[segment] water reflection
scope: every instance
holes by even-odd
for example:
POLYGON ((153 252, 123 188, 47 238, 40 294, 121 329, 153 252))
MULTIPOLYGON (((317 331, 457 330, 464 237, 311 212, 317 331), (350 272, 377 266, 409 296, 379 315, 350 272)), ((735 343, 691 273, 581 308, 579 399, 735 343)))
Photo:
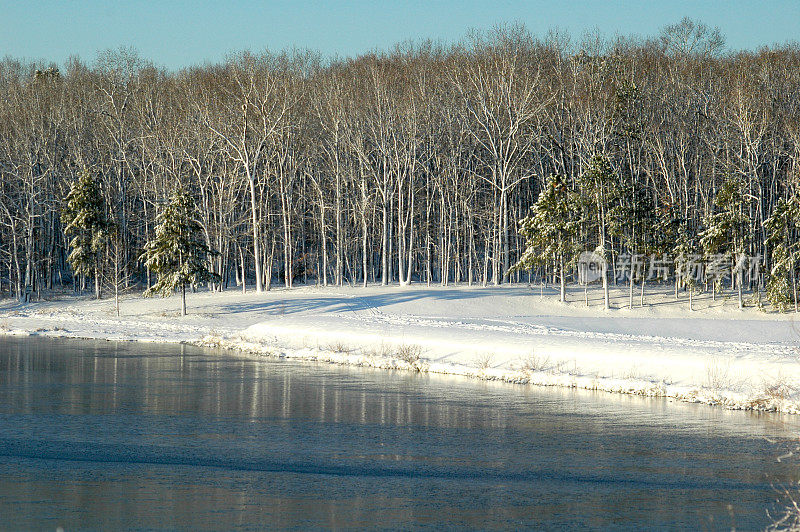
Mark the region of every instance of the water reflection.
POLYGON ((771 484, 795 479, 799 471, 773 460, 780 450, 767 440, 793 438, 799 426, 793 417, 753 414, 609 394, 475 382, 439 376, 261 360, 182 346, 24 339, 3 339, 0 360, 0 516, 13 528, 69 527, 227 528, 233 525, 296 527, 381 525, 389 527, 455 525, 472 527, 561 526, 620 527, 762 527, 768 523, 765 510, 778 497, 771 484))

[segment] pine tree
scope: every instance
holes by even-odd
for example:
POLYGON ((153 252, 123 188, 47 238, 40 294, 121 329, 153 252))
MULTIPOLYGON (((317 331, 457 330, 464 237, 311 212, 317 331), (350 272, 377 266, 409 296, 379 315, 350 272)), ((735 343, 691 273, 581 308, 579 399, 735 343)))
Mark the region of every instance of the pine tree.
POLYGON ((525 239, 527 247, 521 258, 513 269, 531 269, 535 266, 553 261, 558 266, 560 281, 560 301, 565 302, 565 278, 567 265, 574 260, 577 250, 576 240, 579 226, 575 195, 568 189, 564 176, 552 175, 548 180, 532 209, 532 213, 520 222, 520 232, 525 239))
POLYGON ((208 269, 207 256, 212 253, 203 240, 201 227, 195 217, 196 208, 192 197, 183 187, 179 187, 172 195, 167 205, 157 218, 157 225, 155 238, 146 244, 144 253, 145 265, 158 275, 158 281, 144 293, 147 297, 156 293, 166 297, 179 288, 181 293, 181 314, 186 316, 186 302, 185 297, 186 285, 207 281, 218 280, 218 276, 208 269))
POLYGON ((99 187, 91 172, 88 168, 84 168, 77 180, 73 182, 66 199, 66 203, 62 216, 62 220, 65 225, 65 234, 72 237, 70 241, 71 250, 67 258, 76 276, 83 276, 84 280, 89 275, 94 274, 96 299, 101 299, 102 253, 109 226, 105 214, 104 204, 99 187))
MULTIPOLYGON (((744 191, 744 183, 737 177, 731 176, 726 179, 721 187, 717 192, 714 200, 715 212, 705 220, 706 229, 700 234, 700 243, 706 256, 723 254, 736 261, 743 254, 745 247, 745 239, 747 218, 744 213, 745 202, 744 191)), ((735 273, 735 282, 738 292, 739 309, 743 307, 742 286, 742 271, 739 267, 735 273)))
POLYGON ((766 294, 768 299, 773 306, 781 312, 788 310, 792 300, 792 294, 793 290, 789 280, 792 267, 789 251, 784 243, 778 243, 772 253, 773 264, 766 286, 766 294))
POLYGON ((654 230, 658 222, 656 215, 656 209, 650 193, 646 188, 628 182, 622 193, 623 204, 620 208, 621 239, 630 254, 629 289, 629 309, 633 306, 634 285, 638 276, 641 283, 640 304, 644 305, 644 293, 646 278, 646 257, 656 251, 654 235, 654 230))
MULTIPOLYGON (((660 257, 660 265, 668 271, 660 271, 662 281, 666 281, 668 277, 669 260, 667 256, 675 253, 678 247, 675 243, 679 243, 681 232, 686 226, 686 220, 680 216, 677 208, 672 204, 663 204, 658 210, 656 217, 656 222, 653 234, 652 252, 660 257)), ((675 292, 675 299, 678 300, 678 292, 681 279, 676 269, 674 286, 675 292)))
MULTIPOLYGON (((588 169, 579 177, 580 204, 584 213, 583 220, 588 224, 590 232, 597 232, 597 245, 593 252, 604 260, 608 260, 607 242, 609 237, 619 236, 623 218, 620 200, 621 190, 618 177, 614 171, 608 158, 598 154, 592 157, 588 169)), ((604 295, 604 305, 607 310, 610 306, 607 268, 602 275, 602 279, 604 295)))
POLYGON ((777 203, 772 214, 764 223, 767 233, 767 244, 772 247, 772 266, 767 283, 767 297, 774 306, 782 311, 786 311, 793 301, 795 312, 798 312, 798 299, 796 283, 796 265, 800 259, 800 244, 795 237, 800 227, 800 199, 795 193, 787 199, 780 199, 777 203))

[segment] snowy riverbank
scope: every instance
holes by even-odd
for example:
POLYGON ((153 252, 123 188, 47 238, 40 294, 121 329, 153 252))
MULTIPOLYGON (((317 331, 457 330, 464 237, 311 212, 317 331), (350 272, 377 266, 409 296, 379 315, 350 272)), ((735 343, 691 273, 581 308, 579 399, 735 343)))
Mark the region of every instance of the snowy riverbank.
POLYGON ((800 327, 793 314, 764 313, 752 308, 739 311, 734 300, 698 298, 695 312, 689 313, 686 301, 675 301, 668 288, 648 294, 647 307, 627 310, 627 290, 613 291, 615 309, 605 312, 599 305, 600 291, 591 292, 592 307, 585 307, 582 291, 571 296, 574 302, 560 305, 552 293, 540 297, 539 288, 517 285, 500 287, 346 287, 275 289, 263 294, 237 292, 188 294, 189 316, 180 317, 178 298, 152 299, 130 296, 122 300, 120 318, 115 316, 113 300, 98 301, 69 297, 23 305, 9 300, 0 304, 0 333, 9 334, 164 342, 196 343, 270 355, 377 367, 437 372, 513 382, 565 386, 671 398, 741 408, 800 413, 800 327))

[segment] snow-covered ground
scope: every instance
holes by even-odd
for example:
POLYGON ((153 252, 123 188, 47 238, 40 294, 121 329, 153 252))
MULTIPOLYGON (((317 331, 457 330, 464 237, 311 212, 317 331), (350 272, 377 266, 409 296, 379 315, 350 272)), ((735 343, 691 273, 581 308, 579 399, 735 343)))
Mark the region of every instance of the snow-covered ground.
POLYGON ((445 373, 523 383, 566 386, 656 396, 743 408, 800 413, 800 325, 793 314, 764 313, 753 308, 738 311, 734 298, 712 300, 708 294, 695 299, 696 312, 689 312, 685 298, 676 302, 669 288, 649 288, 645 307, 627 310, 627 289, 613 290, 613 310, 603 311, 600 290, 590 291, 590 307, 586 307, 582 290, 571 293, 571 303, 561 304, 551 290, 542 297, 538 286, 515 285, 499 287, 416 287, 308 287, 277 289, 262 294, 238 292, 187 294, 189 315, 180 317, 178 297, 164 299, 127 296, 121 302, 121 318, 115 316, 113 300, 94 300, 70 297, 27 304, 6 301, 0 304, 0 333, 126 340, 199 343, 278 356, 381 367, 445 373))

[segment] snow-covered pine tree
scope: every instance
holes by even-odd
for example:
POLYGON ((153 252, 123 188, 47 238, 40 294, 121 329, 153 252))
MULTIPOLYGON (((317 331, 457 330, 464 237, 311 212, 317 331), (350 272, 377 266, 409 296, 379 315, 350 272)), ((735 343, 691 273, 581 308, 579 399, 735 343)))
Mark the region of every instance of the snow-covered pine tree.
MULTIPOLYGON (((717 192, 714 200, 715 212, 706 218, 705 222, 706 228, 700 235, 700 243, 707 258, 716 254, 724 254, 730 257, 735 263, 744 252, 747 218, 744 213, 745 201, 743 181, 736 176, 729 176, 717 192)), ((734 273, 738 296, 739 308, 743 308, 742 283, 742 272, 740 267, 734 273)))
MULTIPOLYGON (((621 190, 619 179, 607 157, 599 154, 592 157, 588 169, 579 177, 580 204, 584 212, 583 219, 588 225, 591 232, 597 232, 597 245, 594 252, 607 261, 608 257, 607 242, 609 237, 619 236, 623 217, 620 200, 621 190)), ((608 276, 607 269, 602 276, 605 309, 610 309, 609 297, 608 276)))
POLYGON ((574 260, 577 249, 576 239, 578 232, 579 222, 575 196, 569 188, 564 177, 559 175, 551 175, 533 207, 531 214, 520 221, 520 231, 526 242, 526 249, 513 269, 531 269, 537 265, 545 264, 551 261, 558 265, 560 283, 560 301, 565 302, 566 267, 574 260))
MULTIPOLYGON (((789 280, 790 275, 793 274, 793 266, 790 254, 785 243, 781 242, 774 247, 772 253, 772 267, 766 285, 766 292, 767 298, 774 307, 782 313, 789 309, 792 299, 792 284, 789 280)), ((797 311, 796 292, 795 293, 794 299, 795 303, 795 311, 797 311)))
POLYGON ((655 206, 650 191, 642 186, 638 186, 630 180, 623 189, 621 194, 622 204, 620 211, 621 240, 630 255, 629 274, 629 308, 633 307, 634 288, 637 278, 641 283, 640 304, 644 304, 644 292, 646 277, 647 258, 649 254, 654 252, 653 243, 654 239, 653 234, 657 223, 655 206))
POLYGON ((800 227, 800 198, 794 194, 787 199, 779 199, 770 217, 763 223, 767 233, 767 243, 772 249, 772 266, 767 283, 767 297, 773 306, 782 311, 787 309, 792 301, 796 312, 798 312, 798 299, 796 277, 796 266, 800 257, 800 242, 795 238, 800 227))
MULTIPOLYGON (((656 277, 660 276, 660 280, 665 281, 668 279, 668 272, 669 261, 668 256, 675 252, 676 244, 679 240, 680 229, 685 226, 686 220, 680 216, 678 210, 674 204, 662 204, 657 212, 656 219, 656 224, 653 233, 652 251, 658 258, 659 264, 668 271, 655 271, 656 277)), ((675 299, 678 300, 678 292, 680 283, 680 279, 677 269, 675 275, 675 299)))
POLYGON ((158 281, 144 293, 148 296, 158 293, 166 297, 179 288, 181 293, 181 314, 186 316, 186 306, 185 293, 187 284, 218 280, 218 276, 208 269, 207 256, 212 252, 205 243, 202 234, 202 229, 195 217, 196 207, 190 194, 185 188, 179 187, 174 192, 165 208, 158 216, 155 237, 146 244, 143 256, 146 265, 158 275, 158 281))
POLYGON ((65 207, 62 213, 62 220, 65 225, 65 234, 71 238, 70 245, 71 250, 67 258, 76 276, 82 276, 83 286, 87 276, 94 274, 95 286, 95 297, 100 300, 101 294, 102 259, 101 255, 109 226, 105 213, 105 207, 98 183, 88 168, 84 168, 79 176, 72 184, 66 199, 65 207))
POLYGON ((639 234, 641 238, 639 246, 639 253, 643 255, 643 259, 644 263, 641 270, 640 299, 640 306, 644 307, 645 301, 645 292, 646 282, 649 275, 647 261, 655 254, 659 252, 657 229, 659 221, 657 209, 650 191, 644 188, 637 188, 638 193, 637 196, 638 200, 632 214, 639 223, 639 234))

